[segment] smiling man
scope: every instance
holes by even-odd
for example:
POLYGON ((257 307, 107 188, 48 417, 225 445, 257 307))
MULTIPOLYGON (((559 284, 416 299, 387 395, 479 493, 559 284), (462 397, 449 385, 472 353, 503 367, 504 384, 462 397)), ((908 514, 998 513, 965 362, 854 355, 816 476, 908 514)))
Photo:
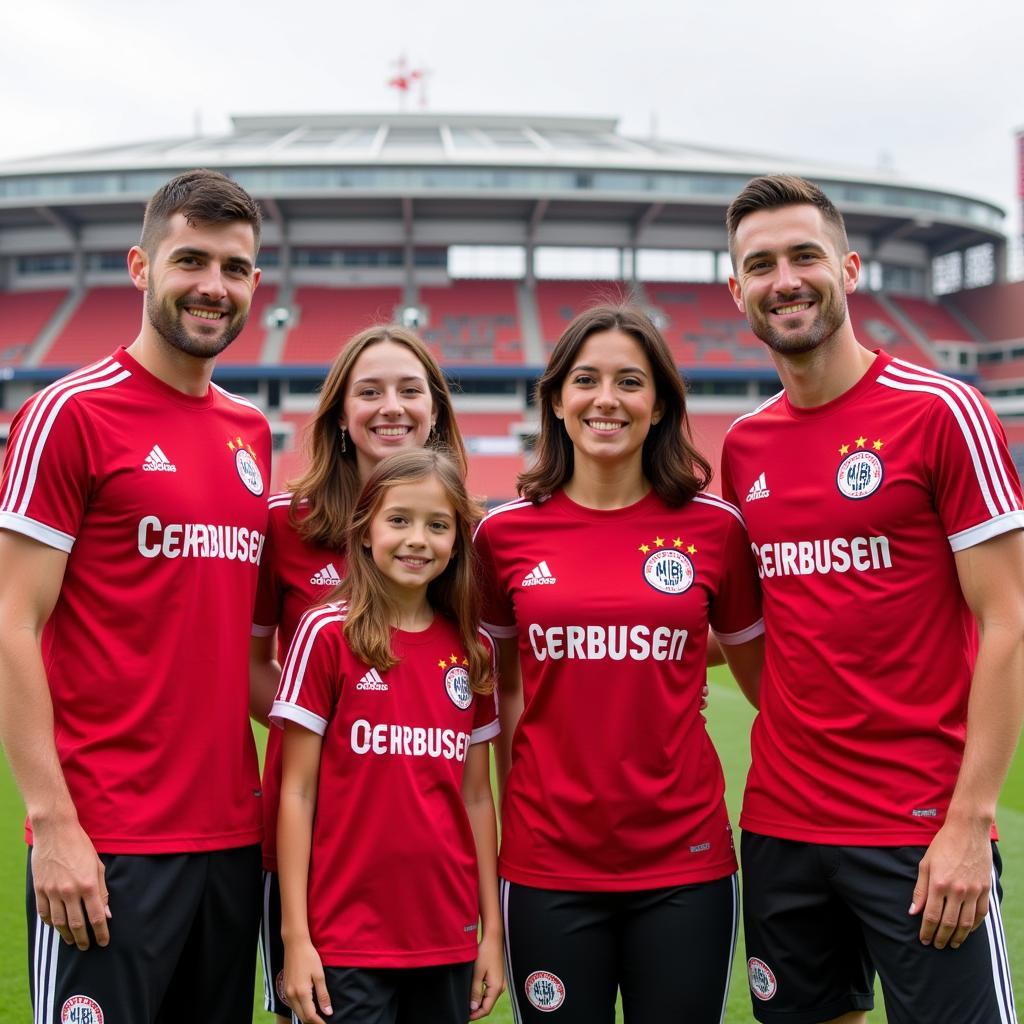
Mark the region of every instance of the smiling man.
POLYGON ((874 972, 879 973, 892 1024, 1005 1024, 1016 1019, 1000 910, 1000 862, 993 829, 996 803, 1024 718, 1024 518, 1020 485, 998 419, 975 388, 860 345, 845 302, 858 284, 860 260, 850 247, 841 215, 819 188, 797 177, 753 179, 730 206, 727 219, 733 268, 731 295, 770 351, 785 390, 733 424, 724 444, 723 493, 743 510, 764 593, 766 656, 741 823, 748 971, 755 1016, 767 1024, 860 1023, 871 1006, 874 972))
POLYGON ((24 405, 12 424, 0 500, 0 735, 27 807, 30 974, 36 1024, 167 1021, 195 1016, 230 1024, 250 1020, 259 896, 260 793, 255 750, 248 720, 247 642, 266 519, 265 483, 271 453, 268 424, 258 409, 211 383, 215 358, 243 328, 258 279, 259 206, 237 184, 214 171, 192 171, 159 189, 147 207, 141 242, 128 253, 129 276, 146 298, 141 330, 132 344, 42 390, 24 405))

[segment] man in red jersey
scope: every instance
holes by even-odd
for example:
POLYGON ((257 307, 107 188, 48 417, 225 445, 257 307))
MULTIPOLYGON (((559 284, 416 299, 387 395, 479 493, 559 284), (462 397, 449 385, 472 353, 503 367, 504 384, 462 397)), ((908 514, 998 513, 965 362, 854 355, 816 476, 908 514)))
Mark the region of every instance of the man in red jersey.
POLYGON ((963 383, 859 345, 845 303, 859 281, 860 261, 848 244, 842 217, 820 189, 802 179, 780 176, 753 179, 730 206, 727 219, 734 272, 729 288, 754 332, 769 348, 785 390, 733 424, 724 444, 722 471, 725 496, 742 507, 764 592, 766 657, 741 824, 748 970, 755 1016, 767 1024, 864 1021, 872 1003, 873 975, 880 972, 889 1021, 972 1024, 1016 1021, 1000 909, 999 856, 992 838, 996 803, 1024 718, 1024 516, 1020 486, 999 422, 977 391, 963 383))
POLYGON ((165 1021, 203 1010, 209 1020, 249 1022, 253 979, 252 943, 258 922, 260 807, 257 763, 248 717, 247 637, 265 531, 269 428, 260 410, 211 383, 215 357, 242 329, 258 279, 259 206, 238 185, 216 172, 194 170, 160 188, 147 207, 141 242, 128 255, 129 274, 146 299, 141 331, 132 344, 40 391, 21 408, 12 425, 0 498, 0 735, 28 810, 30 973, 36 1024, 165 1021))

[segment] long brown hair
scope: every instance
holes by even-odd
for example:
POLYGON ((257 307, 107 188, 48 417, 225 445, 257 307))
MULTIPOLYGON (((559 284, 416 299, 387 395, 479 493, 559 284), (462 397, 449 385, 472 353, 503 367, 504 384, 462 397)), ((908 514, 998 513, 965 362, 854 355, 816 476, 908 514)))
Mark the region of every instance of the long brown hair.
POLYGON ((433 476, 439 480, 454 511, 456 537, 450 560, 444 571, 427 585, 427 600, 436 613, 444 614, 455 624, 469 659, 468 674, 472 691, 485 694, 493 691, 493 676, 490 656, 477 630, 480 624, 477 558, 472 541, 473 531, 483 511, 467 493, 460 468, 451 455, 434 449, 420 449, 390 455, 375 467, 360 493, 347 532, 347 577, 326 600, 341 600, 348 604, 344 633, 350 649, 363 662, 384 671, 398 663, 391 649, 391 631, 398 612, 388 593, 385 578, 373 559, 372 553, 365 545, 372 520, 381 508, 386 490, 396 485, 414 483, 433 476))
POLYGON ((405 346, 415 355, 425 372, 436 417, 433 432, 436 440, 428 442, 448 451, 464 478, 468 467, 464 443, 455 418, 448 384, 438 364, 424 344, 414 333, 398 324, 373 326, 354 336, 336 357, 324 381, 315 415, 308 428, 307 439, 309 465, 305 473, 289 485, 292 491, 291 519, 300 536, 311 543, 337 550, 343 547, 345 535, 361 485, 357 467, 355 445, 350 443, 343 452, 339 425, 351 370, 361 354, 372 345, 389 341, 405 346), (301 520, 296 512, 304 502, 309 513, 301 520))
POLYGON ((685 388, 663 337, 648 316, 633 305, 599 305, 580 313, 567 327, 553 350, 546 369, 537 385, 536 394, 541 413, 541 423, 535 464, 518 478, 518 491, 524 497, 537 503, 568 482, 574 472, 574 448, 564 424, 554 413, 553 402, 584 343, 595 333, 617 330, 634 339, 647 356, 651 366, 657 398, 663 411, 658 423, 652 424, 642 447, 642 473, 662 500, 671 507, 678 507, 708 486, 712 475, 711 465, 693 446, 686 408, 685 388))

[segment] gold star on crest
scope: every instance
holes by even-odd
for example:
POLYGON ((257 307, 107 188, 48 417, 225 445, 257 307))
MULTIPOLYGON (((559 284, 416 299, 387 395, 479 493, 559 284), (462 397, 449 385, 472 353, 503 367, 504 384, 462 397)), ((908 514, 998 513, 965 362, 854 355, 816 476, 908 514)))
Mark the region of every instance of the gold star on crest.
POLYGON ((464 657, 463 656, 462 663, 463 667, 467 667, 469 666, 469 662, 468 658, 464 657))
POLYGON ((697 553, 696 547, 691 543, 686 549, 687 553, 691 556, 697 553))
POLYGON ((857 448, 863 448, 866 443, 867 439, 863 435, 856 439, 856 444, 857 448))
POLYGON ((659 548, 663 547, 665 542, 664 539, 665 538, 657 537, 654 540, 655 546, 659 548))
POLYGON ((682 539, 678 537, 673 539, 673 547, 678 549, 682 547, 682 539))
POLYGON ((229 440, 227 443, 227 446, 231 452, 235 451, 235 447, 236 447, 233 441, 229 440))
POLYGON ((849 444, 842 444, 839 449, 839 455, 847 455, 849 452, 849 444))
POLYGON ((645 544, 641 544, 638 550, 642 553, 646 554, 650 552, 650 547, 645 544))
POLYGON ((438 661, 438 665, 441 670, 447 667, 447 661, 443 658, 438 661))
POLYGON ((880 451, 883 446, 883 442, 879 439, 877 439, 873 442, 872 446, 875 451, 880 451))
POLYGON ((456 654, 452 653, 449 658, 449 660, 452 665, 456 665, 458 662, 458 657, 456 654))

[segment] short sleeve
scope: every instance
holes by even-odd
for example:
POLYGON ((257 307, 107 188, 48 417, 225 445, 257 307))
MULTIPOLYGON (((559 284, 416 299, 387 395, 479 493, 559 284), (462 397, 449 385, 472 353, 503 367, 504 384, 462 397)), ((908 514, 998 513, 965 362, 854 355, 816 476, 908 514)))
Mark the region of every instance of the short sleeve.
POLYGON ((474 541, 480 567, 480 581, 482 613, 481 618, 487 630, 493 637, 501 639, 515 637, 519 633, 510 596, 501 583, 501 574, 495 557, 494 542, 494 521, 486 517, 478 526, 474 541))
POLYGON ((251 635, 259 637, 272 636, 280 622, 283 599, 283 589, 276 556, 277 542, 276 534, 279 527, 277 519, 272 509, 269 515, 266 541, 260 564, 251 635))
POLYGON ((0 527, 24 534, 46 545, 68 552, 72 549, 95 484, 93 462, 98 437, 88 427, 82 407, 55 385, 37 394, 23 406, 12 423, 6 455, 0 499, 0 527))
POLYGON ((728 521, 722 552, 722 570, 718 592, 714 595, 709 614, 710 625, 721 644, 731 645, 744 643, 764 633, 764 625, 761 608, 761 593, 754 559, 749 544, 745 527, 738 513, 726 513, 728 521))
MULTIPOLYGON (((474 699, 474 711, 471 741, 474 744, 492 739, 500 733, 500 726, 498 716, 498 693, 496 684, 490 694, 475 694, 474 699)), ((486 630, 481 629, 479 632, 483 641, 489 652, 492 669, 492 681, 496 681, 496 645, 486 630)))
POLYGON ((1013 529, 1024 528, 1024 515, 1020 482, 1008 449, 1004 430, 991 408, 975 389, 956 381, 933 388, 936 397, 924 435, 930 449, 926 459, 932 478, 933 501, 953 551, 960 551, 1013 529))
POLYGON ((336 605, 327 605, 311 609, 302 616, 283 667, 278 691, 270 713, 270 722, 283 728, 284 721, 290 721, 321 735, 325 733, 339 696, 343 676, 342 653, 345 647, 343 632, 343 616, 336 605))
POLYGON ((729 437, 727 435, 723 443, 720 466, 721 466, 720 480, 722 489, 722 495, 725 500, 738 507, 738 500, 731 476, 728 457, 729 445, 729 437))

